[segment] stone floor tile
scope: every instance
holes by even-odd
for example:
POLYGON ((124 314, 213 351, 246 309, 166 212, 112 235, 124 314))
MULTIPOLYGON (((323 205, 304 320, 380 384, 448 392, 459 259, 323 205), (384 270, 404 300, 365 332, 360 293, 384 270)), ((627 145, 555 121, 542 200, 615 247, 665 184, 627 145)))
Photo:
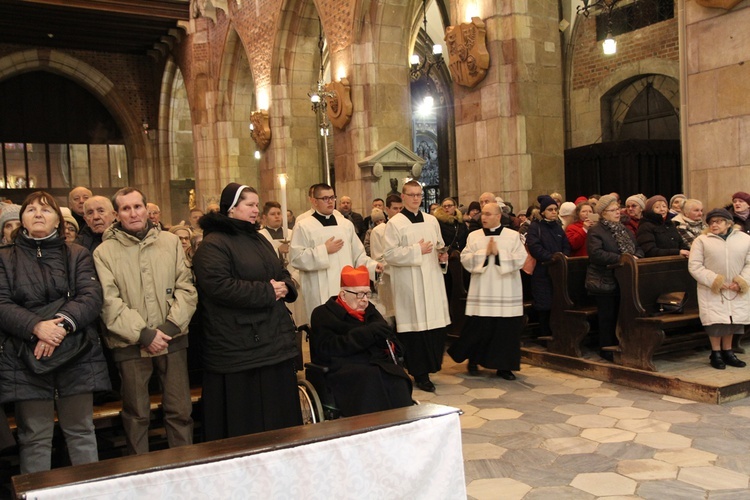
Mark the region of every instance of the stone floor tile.
POLYGON ((568 418, 566 423, 585 429, 590 428, 594 428, 613 427, 617 422, 616 418, 600 415, 577 415, 568 418))
POLYGON ((592 397, 594 398, 589 398, 587 402, 595 406, 608 407, 627 407, 633 405, 634 401, 630 400, 623 399, 618 397, 592 397))
POLYGON ((476 429, 467 428, 462 430, 462 442, 465 447, 468 444, 480 444, 489 443, 494 440, 496 436, 489 434, 484 434, 479 432, 475 432, 476 429))
POLYGON ((741 454, 750 455, 750 442, 737 440, 728 439, 725 437, 698 437, 693 439, 693 446, 694 448, 722 455, 736 455, 741 454))
POLYGON ((532 388, 538 387, 544 385, 552 385, 556 386, 561 384, 559 379, 556 380, 554 376, 549 376, 531 375, 526 377, 522 381, 523 385, 527 387, 532 388))
POLYGON ((479 417, 471 415, 461 415, 460 418, 460 424, 462 429, 478 428, 484 425, 487 421, 479 417))
POLYGON ((490 443, 484 443, 468 444, 464 443, 462 448, 464 461, 484 459, 496 459, 502 457, 507 450, 490 443))
POLYGON ((543 487, 535 488, 522 498, 525 500, 547 500, 551 499, 560 500, 593 500, 597 497, 593 495, 587 494, 575 488, 568 486, 558 486, 554 487, 543 487))
MULTIPOLYGON (((675 480, 665 480, 663 481, 648 481, 640 483, 636 491, 638 498, 651 499, 688 500, 702 500, 708 497, 704 489, 675 480)), ((713 500, 713 494, 710 498, 713 500)))
POLYGON ((722 438, 726 437, 726 430, 720 427, 708 426, 700 421, 696 422, 672 424, 671 431, 680 434, 689 435, 695 438, 699 437, 710 438, 722 438))
POLYGON ((575 437, 580 433, 580 428, 564 423, 547 423, 536 425, 532 431, 537 434, 546 438, 575 437))
POLYGON ((625 441, 623 442, 601 443, 597 449, 597 455, 602 456, 611 457, 618 460, 635 459, 642 459, 653 458, 656 452, 654 449, 631 441, 625 441))
POLYGON ((667 411, 653 411, 651 416, 656 419, 675 424, 684 423, 691 423, 699 421, 702 417, 699 415, 688 411, 678 410, 671 410, 667 411))
POLYGON ((542 443, 542 447, 560 455, 579 454, 592 453, 597 449, 598 443, 593 441, 575 436, 577 437, 571 437, 551 438, 547 439, 542 443))
POLYGON ((519 420, 497 420, 493 421, 487 421, 480 432, 484 432, 489 433, 496 437, 508 434, 512 434, 522 432, 528 432, 532 430, 535 424, 533 424, 519 420))
POLYGON ((436 384, 436 389, 435 393, 439 396, 446 395, 454 395, 467 393, 469 389, 459 384, 442 384, 436 381, 432 381, 436 384))
POLYGON ((463 394, 454 394, 444 395, 438 394, 431 399, 430 402, 449 406, 456 406, 470 403, 473 399, 463 394))
POLYGON ((628 406, 626 407, 608 407, 602 410, 599 414, 618 419, 643 419, 649 417, 652 412, 648 410, 628 406))
POLYGON ((477 399, 487 399, 500 398, 506 392, 500 389, 492 388, 482 388, 480 389, 472 389, 466 392, 465 395, 477 399))
POLYGON ((416 388, 415 385, 412 395, 413 399, 415 399, 421 402, 430 401, 437 396, 435 393, 423 391, 416 388))
POLYGON ((748 475, 732 471, 719 467, 685 467, 680 469, 677 480, 709 490, 725 490, 747 488, 750 479, 748 475))
POLYGON ((547 404, 550 404, 554 406, 558 406, 566 404, 585 404, 588 398, 572 393, 570 394, 560 394, 544 395, 541 401, 547 404))
POLYGON ((503 455, 503 459, 508 461, 517 469, 520 467, 542 467, 547 466, 553 463, 558 456, 554 453, 544 448, 530 448, 528 449, 510 449, 503 455))
POLYGON ((657 449, 681 449, 691 447, 691 439, 681 435, 670 432, 650 432, 648 433, 637 434, 633 441, 657 449))
POLYGON ((511 477, 514 470, 513 465, 506 461, 501 459, 481 459, 477 460, 472 460, 465 462, 464 467, 467 475, 476 479, 500 478, 511 477))
POLYGON ((576 474, 553 466, 533 465, 529 466, 515 466, 512 477, 517 480, 536 488, 540 487, 567 486, 574 478, 576 474))
POLYGON ((464 380, 460 377, 446 373, 438 372, 440 373, 431 374, 430 378, 436 386, 445 385, 452 385, 461 384, 464 380))
POLYGON ((680 450, 660 451, 654 454, 655 459, 683 467, 695 467, 715 465, 720 465, 713 463, 718 459, 716 454, 692 448, 688 448, 680 450))
POLYGON ((581 437, 601 443, 607 443, 631 441, 636 437, 636 434, 632 432, 614 428, 592 428, 590 429, 584 429, 581 434, 581 437))
POLYGON ((566 415, 572 416, 577 415, 597 414, 602 411, 600 407, 595 406, 588 404, 566 404, 555 407, 553 411, 566 415))
POLYGON ((458 409, 459 407, 463 413, 463 415, 467 415, 468 416, 473 415, 480 410, 476 407, 470 404, 464 404, 460 405, 457 405, 458 409))
POLYGON ((588 398, 599 397, 615 397, 619 394, 617 391, 603 386, 596 388, 576 389, 575 394, 588 398))
POLYGON ((617 422, 616 427, 626 430, 629 430, 637 433, 654 432, 666 432, 670 430, 671 424, 667 422, 659 421, 655 419, 645 418, 639 419, 622 419, 617 422))
POLYGON ((618 474, 610 472, 602 473, 588 473, 580 474, 571 482, 571 486, 575 487, 585 492, 599 496, 628 495, 634 494, 637 485, 636 481, 618 474))
POLYGON ((632 406, 639 408, 654 411, 664 411, 677 410, 681 408, 681 405, 672 402, 654 399, 648 399, 644 400, 635 400, 632 406))
POLYGON ((725 455, 717 458, 714 463, 709 465, 714 465, 738 472, 746 474, 750 476, 750 460, 747 454, 743 454, 741 455, 725 455))
POLYGON ((665 401, 671 402, 683 405, 689 405, 696 404, 696 402, 694 401, 682 398, 675 397, 673 396, 665 395, 661 397, 665 401))
POLYGON ((600 472, 614 472, 617 466, 618 460, 609 457, 603 456, 598 453, 586 453, 582 454, 562 455, 555 461, 554 467, 577 474, 583 473, 600 472))
POLYGON ((740 407, 735 407, 730 409, 730 413, 733 415, 741 416, 750 419, 750 406, 744 406, 740 407))
POLYGON ((727 413, 726 414, 716 415, 706 415, 702 416, 701 421, 705 426, 720 427, 729 429, 734 428, 744 428, 750 430, 750 419, 740 416, 727 413))
POLYGON ((536 413, 540 413, 545 415, 553 411, 554 405, 541 401, 536 401, 523 403, 514 401, 514 402, 505 403, 501 406, 521 412, 536 413))
POLYGON ((540 446, 544 439, 532 433, 526 432, 522 432, 498 437, 493 443, 508 449, 519 449, 536 448, 540 446))
POLYGON ((501 478, 497 479, 481 479, 472 481, 467 487, 467 493, 469 497, 478 500, 497 500, 499 492, 502 492, 503 499, 509 500, 522 499, 531 490, 531 486, 525 484, 508 478, 501 478))
POLYGON ((476 416, 483 418, 487 420, 507 420, 516 419, 523 415, 523 413, 513 410, 505 408, 494 408, 490 409, 482 409, 477 412, 476 416))
POLYGON ((533 390, 540 393, 552 395, 553 394, 573 394, 576 389, 572 387, 568 387, 561 385, 541 385, 534 388, 533 390))
POLYGON ((642 459, 640 460, 624 460, 619 463, 617 469, 618 473, 630 478, 638 481, 666 479, 673 479, 677 477, 678 467, 672 464, 652 459, 642 459))
POLYGON ((531 422, 536 424, 551 423, 565 423, 569 417, 565 415, 548 411, 543 413, 533 412, 524 412, 520 418, 526 421, 531 422))
POLYGON ((563 385, 568 387, 572 387, 576 389, 589 389, 601 387, 603 382, 598 380, 583 378, 575 378, 564 382, 563 385))

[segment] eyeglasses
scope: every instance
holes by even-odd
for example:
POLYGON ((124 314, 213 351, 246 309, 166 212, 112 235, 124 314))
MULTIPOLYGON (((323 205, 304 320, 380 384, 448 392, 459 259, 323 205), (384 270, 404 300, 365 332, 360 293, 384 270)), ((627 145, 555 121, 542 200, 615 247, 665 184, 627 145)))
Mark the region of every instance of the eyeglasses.
POLYGON ((316 201, 317 200, 323 201, 327 203, 336 201, 337 197, 335 196, 325 196, 323 197, 315 197, 316 201))
POLYGON ((452 204, 446 204, 441 206, 443 207, 441 208, 452 208, 456 206, 452 204))
POLYGON ((607 213, 617 212, 621 209, 617 208, 614 208, 612 209, 606 209, 602 211, 605 212, 609 212, 607 213))
POLYGON ((407 196, 413 198, 420 198, 424 195, 421 193, 403 193, 402 196, 407 196))
POLYGON ((711 225, 724 223, 728 223, 728 220, 721 218, 713 218, 715 219, 711 219, 708 223, 708 225, 711 225))
POLYGON ((362 300, 365 298, 370 299, 372 295, 372 292, 368 291, 369 292, 356 292, 348 290, 343 290, 344 292, 349 293, 355 295, 358 300, 362 300))

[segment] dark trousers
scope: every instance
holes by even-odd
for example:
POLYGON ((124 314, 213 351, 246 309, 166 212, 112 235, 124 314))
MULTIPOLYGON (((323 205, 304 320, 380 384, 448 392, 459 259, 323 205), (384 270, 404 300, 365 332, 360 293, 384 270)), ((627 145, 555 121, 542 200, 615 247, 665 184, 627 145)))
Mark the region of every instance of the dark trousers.
POLYGON ((595 295, 595 300, 598 312, 599 338, 599 345, 600 349, 604 347, 618 345, 618 341, 616 332, 620 298, 619 295, 595 295))

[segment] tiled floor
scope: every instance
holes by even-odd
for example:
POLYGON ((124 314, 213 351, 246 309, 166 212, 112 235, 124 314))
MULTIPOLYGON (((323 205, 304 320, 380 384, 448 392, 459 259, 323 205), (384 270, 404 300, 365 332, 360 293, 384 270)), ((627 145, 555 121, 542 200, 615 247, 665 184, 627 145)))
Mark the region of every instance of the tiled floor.
POLYGON ((495 377, 494 370, 483 370, 479 377, 466 374, 466 363, 457 365, 446 355, 441 373, 431 376, 437 387, 436 394, 415 391, 415 399, 462 408, 463 449, 468 495, 475 499, 587 499, 591 498, 710 499, 750 499, 750 398, 721 405, 706 404, 638 390, 525 364, 514 382, 495 377))

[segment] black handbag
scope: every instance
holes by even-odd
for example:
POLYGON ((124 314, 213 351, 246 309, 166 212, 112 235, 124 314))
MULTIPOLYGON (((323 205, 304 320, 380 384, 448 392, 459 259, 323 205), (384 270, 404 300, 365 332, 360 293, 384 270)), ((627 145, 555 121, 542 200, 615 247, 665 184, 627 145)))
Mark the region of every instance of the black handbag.
POLYGON ((595 294, 610 294, 615 292, 617 288, 617 283, 612 272, 607 272, 596 266, 589 265, 587 269, 585 281, 585 287, 588 292, 595 294))
POLYGON ((656 304, 658 313, 665 314, 682 314, 688 297, 687 292, 682 292, 672 292, 661 294, 657 299, 656 304))
MULTIPOLYGON (((61 343, 56 347, 51 356, 44 356, 38 360, 35 356, 34 351, 39 339, 31 342, 12 337, 16 350, 17 355, 31 372, 38 375, 47 375, 79 358, 91 350, 92 344, 85 330, 81 329, 66 335, 61 343)), ((70 288, 70 279, 68 267, 68 258, 67 247, 63 246, 63 257, 65 261, 66 277, 68 285, 68 291, 65 297, 60 298, 33 311, 45 320, 53 319, 55 315, 66 302, 71 295, 70 288)))

